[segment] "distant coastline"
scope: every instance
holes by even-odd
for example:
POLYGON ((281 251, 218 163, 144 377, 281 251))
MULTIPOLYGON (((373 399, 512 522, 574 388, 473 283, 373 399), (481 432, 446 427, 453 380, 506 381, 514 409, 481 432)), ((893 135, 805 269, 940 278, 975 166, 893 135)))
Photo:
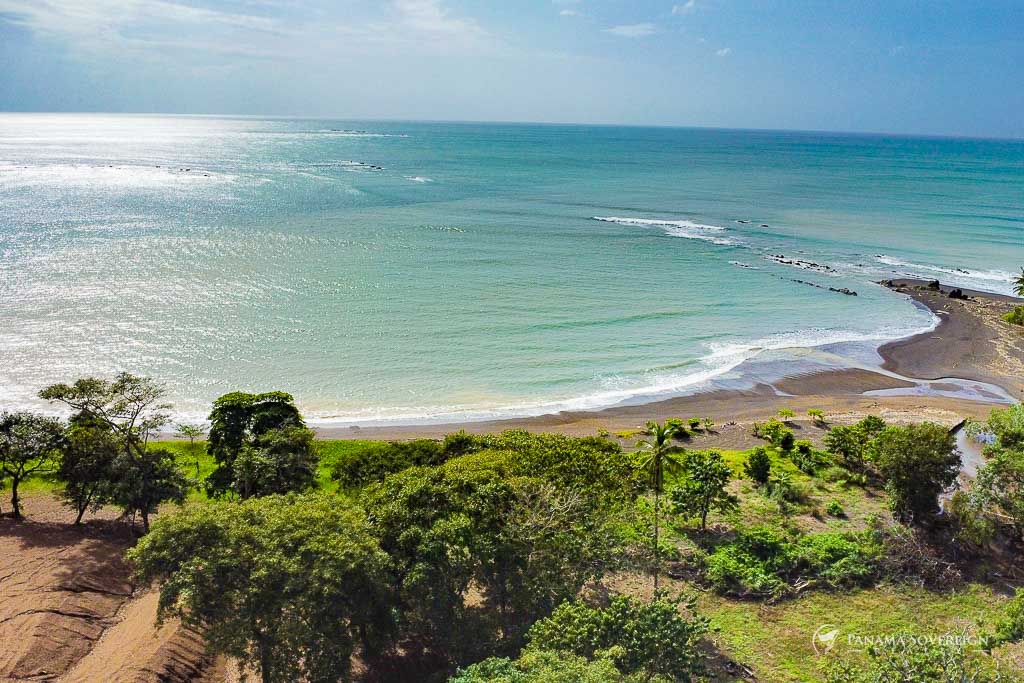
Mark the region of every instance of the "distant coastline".
POLYGON ((594 434, 599 429, 615 431, 638 427, 648 419, 697 416, 712 418, 717 424, 744 423, 774 415, 779 407, 789 407, 799 414, 813 407, 834 415, 854 416, 872 411, 906 415, 906 419, 936 419, 954 422, 967 416, 983 417, 993 408, 1024 397, 1024 329, 1016 330, 999 320, 999 315, 1021 301, 1013 297, 972 290, 960 290, 969 299, 950 299, 949 294, 954 288, 913 279, 895 279, 882 284, 920 303, 940 318, 935 329, 884 343, 877 349, 882 361, 878 368, 843 368, 802 373, 738 390, 720 389, 648 402, 590 411, 566 411, 531 417, 418 425, 316 426, 316 430, 323 438, 396 439, 435 437, 463 429, 477 434, 519 428, 537 431, 556 431, 577 435, 594 434), (947 379, 967 380, 958 384, 947 379))

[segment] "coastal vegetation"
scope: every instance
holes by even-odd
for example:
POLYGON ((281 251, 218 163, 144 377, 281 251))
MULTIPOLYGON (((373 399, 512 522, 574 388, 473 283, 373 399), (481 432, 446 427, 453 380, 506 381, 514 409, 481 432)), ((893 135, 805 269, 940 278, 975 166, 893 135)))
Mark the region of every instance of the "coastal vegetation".
POLYGON ((514 430, 492 435, 450 434, 444 439, 395 442, 318 440, 287 393, 229 393, 214 402, 207 428, 172 427, 183 441, 153 439, 171 428, 162 387, 151 379, 126 375, 50 386, 39 395, 70 408, 68 421, 25 413, 0 418, 0 464, 13 491, 12 518, 22 513, 17 489, 52 490, 80 522, 108 505, 139 521, 140 538, 127 555, 141 585, 158 589, 160 619, 176 618, 202 634, 208 647, 268 682, 370 680, 479 681, 658 681, 735 680, 748 671, 766 681, 945 681, 949 671, 968 681, 1015 680, 1002 664, 1024 647, 1024 591, 1009 599, 1000 595, 1024 541, 1024 407, 1005 408, 966 428, 987 441, 985 464, 940 514, 940 498, 954 486, 961 462, 948 428, 934 424, 889 424, 875 416, 819 430, 820 439, 795 438, 824 417, 810 413, 803 425, 784 410, 753 429, 765 444, 746 450, 687 448, 691 421, 648 422, 635 445, 607 436, 573 437, 514 430), (814 654, 812 635, 825 622, 846 628, 950 632, 966 614, 975 647, 849 648, 814 654))

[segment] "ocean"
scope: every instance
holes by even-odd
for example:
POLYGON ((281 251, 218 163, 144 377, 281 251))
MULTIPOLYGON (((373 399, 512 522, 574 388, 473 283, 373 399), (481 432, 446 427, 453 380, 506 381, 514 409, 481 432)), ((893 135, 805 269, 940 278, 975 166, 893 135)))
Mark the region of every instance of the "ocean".
POLYGON ((291 392, 312 422, 463 420, 601 407, 700 390, 759 354, 871 346, 930 328, 934 316, 874 282, 905 275, 1005 294, 1024 261, 1024 142, 710 129, 149 116, 0 114, 0 408, 41 407, 34 394, 45 384, 123 370, 159 378, 181 417, 202 418, 214 398, 231 390, 291 392))

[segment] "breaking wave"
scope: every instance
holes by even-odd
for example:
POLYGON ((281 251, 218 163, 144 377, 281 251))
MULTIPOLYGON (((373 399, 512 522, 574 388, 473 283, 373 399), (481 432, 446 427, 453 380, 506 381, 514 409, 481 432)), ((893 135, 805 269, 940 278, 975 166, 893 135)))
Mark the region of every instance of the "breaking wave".
POLYGON ((722 227, 697 223, 689 220, 649 219, 622 217, 608 217, 594 216, 593 220, 631 226, 660 227, 668 236, 699 240, 725 246, 738 244, 737 240, 720 235, 728 230, 722 227))

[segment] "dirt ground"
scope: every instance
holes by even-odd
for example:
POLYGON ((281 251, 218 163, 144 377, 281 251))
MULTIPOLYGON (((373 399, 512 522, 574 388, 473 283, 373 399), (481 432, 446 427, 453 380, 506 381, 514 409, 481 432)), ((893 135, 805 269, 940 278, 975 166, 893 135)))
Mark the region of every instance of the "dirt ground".
POLYGON ((108 514, 90 520, 75 528, 72 515, 48 494, 26 495, 26 519, 18 523, 8 517, 0 519, 0 682, 29 681, 74 681, 78 682, 223 681, 223 665, 205 654, 201 638, 172 620, 156 629, 156 594, 134 587, 123 555, 136 538, 129 526, 108 514))

